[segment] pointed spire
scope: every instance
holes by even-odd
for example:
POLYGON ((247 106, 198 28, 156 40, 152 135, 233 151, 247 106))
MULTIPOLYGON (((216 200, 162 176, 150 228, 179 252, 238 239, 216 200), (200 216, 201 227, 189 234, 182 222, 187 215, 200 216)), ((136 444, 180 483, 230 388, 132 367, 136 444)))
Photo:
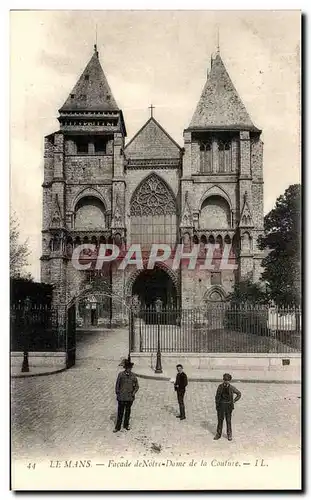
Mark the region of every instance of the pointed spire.
POLYGON ((110 88, 100 63, 98 55, 97 44, 94 44, 94 52, 90 60, 66 101, 59 112, 70 111, 119 111, 118 106, 113 96, 110 88))
POLYGON ((240 221, 239 226, 242 227, 253 227, 253 224, 252 215, 248 201, 248 193, 246 190, 243 196, 243 200, 244 202, 240 218, 240 221))
POLYGON ((189 128, 198 129, 217 129, 258 130, 253 124, 249 115, 230 78, 219 53, 219 34, 218 39, 217 54, 211 60, 211 69, 208 75, 207 80, 191 121, 189 128))
POLYGON ((119 193, 117 192, 115 196, 115 207, 113 217, 111 224, 111 227, 114 228, 122 228, 123 226, 123 219, 121 210, 119 193))
POLYGON ((192 211, 189 202, 189 198, 188 191, 186 191, 185 196, 185 201, 184 208, 181 220, 181 222, 180 226, 183 227, 192 227, 193 225, 193 220, 192 211))
POLYGON ((57 192, 54 198, 53 208, 52 215, 50 223, 50 228, 59 228, 63 226, 62 214, 59 200, 57 192))

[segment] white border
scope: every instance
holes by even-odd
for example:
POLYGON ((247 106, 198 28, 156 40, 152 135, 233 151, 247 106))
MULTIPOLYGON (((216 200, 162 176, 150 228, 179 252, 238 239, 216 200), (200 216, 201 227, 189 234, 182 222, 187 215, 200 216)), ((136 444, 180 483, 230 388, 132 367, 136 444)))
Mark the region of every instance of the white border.
MULTIPOLYGON (((119 10, 189 10, 189 6, 193 10, 215 10, 216 5, 218 10, 301 10, 308 15, 309 2, 305 0, 299 3, 291 1, 262 0, 258 2, 241 1, 232 2, 221 0, 212 4, 205 1, 180 2, 165 0, 159 0, 152 2, 114 0, 112 9, 110 3, 91 0, 87 2, 72 1, 49 1, 35 0, 28 2, 14 0, 10 2, 2 2, 0 8, 0 42, 2 75, 1 76, 2 97, 1 118, 2 157, 1 168, 1 194, 0 198, 1 208, 0 212, 1 216, 2 242, 0 253, 2 265, 0 278, 2 287, 1 302, 1 341, 2 339, 1 350, 3 358, 1 362, 1 386, 4 403, 1 413, 1 430, 2 434, 1 445, 1 487, 2 499, 11 496, 8 489, 9 444, 8 440, 9 420, 8 416, 9 404, 9 371, 8 312, 9 308, 8 271, 8 192, 9 174, 8 170, 9 160, 9 139, 8 135, 9 109, 9 10, 35 10, 119 10)), ((304 229, 307 259, 310 244, 311 232, 309 227, 310 215, 310 203, 307 203, 307 193, 305 193, 306 225, 304 229)), ((309 167, 307 159, 307 153, 305 153, 305 175, 304 182, 308 184, 308 178, 307 171, 309 167)), ((306 40, 306 65, 309 61, 310 48, 308 40, 306 40)), ((308 369, 306 375, 308 385, 307 390, 309 395, 310 380, 308 369)), ((309 133, 306 133, 305 142, 305 148, 310 142, 309 133)), ((310 275, 309 269, 307 269, 306 287, 308 287, 310 275)), ((310 477, 308 463, 304 475, 310 477)), ((309 106, 308 104, 305 118, 306 122, 309 115, 309 106)), ((309 298, 307 293, 306 311, 309 309, 309 298)), ((307 77, 305 77, 304 86, 307 94, 307 77)), ((228 497, 228 495, 215 495, 215 498, 228 497)), ((169 498, 169 495, 161 495, 162 498, 169 498)), ((305 452, 309 455, 309 445, 305 452)), ((61 494, 54 497, 65 497, 61 494)), ((304 330, 307 334, 307 324, 304 330)), ((41 494, 34 497, 40 498, 41 494)))

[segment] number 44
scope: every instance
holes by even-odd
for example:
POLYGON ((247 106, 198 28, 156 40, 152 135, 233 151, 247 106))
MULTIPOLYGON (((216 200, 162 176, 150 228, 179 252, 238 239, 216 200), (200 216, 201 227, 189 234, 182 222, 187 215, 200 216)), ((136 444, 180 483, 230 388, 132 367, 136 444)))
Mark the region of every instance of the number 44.
POLYGON ((35 469, 36 465, 36 463, 29 463, 27 466, 28 469, 35 469))

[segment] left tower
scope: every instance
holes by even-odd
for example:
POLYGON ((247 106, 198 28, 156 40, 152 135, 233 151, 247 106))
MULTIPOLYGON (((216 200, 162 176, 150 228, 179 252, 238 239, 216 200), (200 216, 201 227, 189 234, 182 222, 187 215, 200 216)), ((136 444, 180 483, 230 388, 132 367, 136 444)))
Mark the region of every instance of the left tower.
POLYGON ((73 297, 77 297, 83 290, 89 278, 88 272, 77 270, 72 264, 71 257, 74 246, 85 243, 93 243, 98 248, 99 244, 113 240, 116 235, 118 239, 125 239, 124 214, 124 197, 125 187, 123 154, 126 131, 122 112, 115 101, 99 60, 99 55, 95 44, 93 55, 64 104, 59 110, 59 130, 45 137, 44 156, 43 206, 42 237, 41 281, 54 284, 54 306, 63 308, 73 297))

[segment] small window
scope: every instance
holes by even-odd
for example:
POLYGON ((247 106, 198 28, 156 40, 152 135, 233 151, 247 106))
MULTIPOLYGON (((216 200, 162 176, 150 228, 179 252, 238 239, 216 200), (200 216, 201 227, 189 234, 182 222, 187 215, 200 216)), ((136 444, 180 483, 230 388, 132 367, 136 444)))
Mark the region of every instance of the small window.
POLYGON ((75 94, 72 94, 70 96, 72 100, 75 96, 75 94))
POLYGON ((221 285, 221 273, 219 272, 212 272, 211 275, 211 285, 221 285))
POLYGON ((79 154, 87 154, 88 152, 88 141, 86 138, 82 137, 77 137, 75 141, 76 142, 77 152, 79 154))
POLYGON ((106 145, 107 143, 105 138, 103 137, 96 137, 94 141, 95 153, 99 153, 104 154, 106 153, 106 145))
POLYGON ((85 76, 85 80, 88 81, 89 81, 89 76, 87 73, 85 76))

